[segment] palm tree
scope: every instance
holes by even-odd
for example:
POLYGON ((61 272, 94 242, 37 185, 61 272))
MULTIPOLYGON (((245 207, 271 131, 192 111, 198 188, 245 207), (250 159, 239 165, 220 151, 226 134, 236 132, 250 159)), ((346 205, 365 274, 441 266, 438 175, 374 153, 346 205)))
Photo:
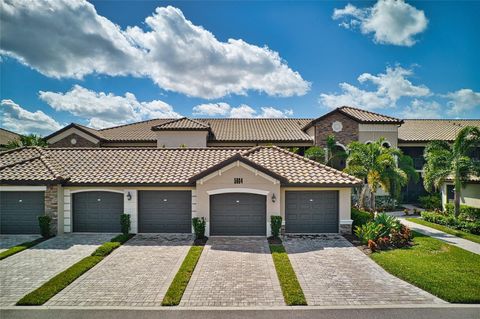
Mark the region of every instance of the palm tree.
POLYGON ((347 162, 346 172, 364 180, 365 184, 362 188, 359 199, 359 206, 364 208, 367 194, 370 193, 370 202, 368 206, 375 211, 375 192, 380 188, 389 193, 394 185, 400 187, 406 185, 408 181, 408 173, 397 165, 397 159, 402 157, 402 152, 397 148, 389 148, 382 146, 384 139, 382 138, 369 144, 365 144, 360 142, 353 142, 348 145, 349 152, 347 162))
POLYGON ((328 135, 326 143, 326 147, 324 148, 317 146, 313 146, 305 151, 304 156, 310 159, 335 168, 338 169, 343 169, 337 165, 339 160, 346 159, 347 155, 346 151, 340 148, 337 143, 334 135, 328 135))
POLYGON ((23 136, 23 135, 18 139, 12 140, 14 141, 9 141, 7 145, 6 146, 7 149, 11 149, 28 146, 33 146, 46 147, 47 143, 44 138, 34 134, 30 134, 30 135, 23 136))
POLYGON ((443 141, 432 141, 425 147, 424 156, 426 162, 424 166, 424 186, 427 191, 432 191, 432 189, 439 189, 446 180, 450 179, 454 181, 455 192, 454 195, 455 217, 459 216, 460 205, 461 189, 465 182, 472 176, 480 176, 480 161, 473 159, 471 155, 476 148, 480 146, 480 128, 471 126, 468 126, 459 131, 453 144, 443 141))

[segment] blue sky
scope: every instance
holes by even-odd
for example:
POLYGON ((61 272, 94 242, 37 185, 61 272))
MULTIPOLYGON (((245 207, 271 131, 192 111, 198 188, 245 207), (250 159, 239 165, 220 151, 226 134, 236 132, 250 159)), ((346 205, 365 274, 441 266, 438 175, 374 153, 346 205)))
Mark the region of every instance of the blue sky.
POLYGON ((193 116, 198 117, 317 117, 335 107, 347 104, 402 118, 480 118, 480 42, 478 38, 480 2, 429 1, 407 2, 390 0, 359 2, 321 1, 293 2, 255 1, 247 2, 93 1, 89 3, 58 1, 53 6, 25 6, 15 0, 6 0, 2 3, 1 68, 1 127, 19 132, 46 134, 70 122, 75 122, 100 128, 156 117, 193 116))

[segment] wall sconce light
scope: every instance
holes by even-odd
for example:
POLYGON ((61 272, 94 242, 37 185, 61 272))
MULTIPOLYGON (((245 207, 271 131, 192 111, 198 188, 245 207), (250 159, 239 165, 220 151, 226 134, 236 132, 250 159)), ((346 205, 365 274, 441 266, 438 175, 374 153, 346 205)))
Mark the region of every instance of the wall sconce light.
POLYGON ((274 204, 276 201, 276 197, 274 193, 273 192, 271 199, 274 204))
POLYGON ((128 192, 126 196, 128 201, 130 201, 132 198, 132 196, 130 192, 128 192))

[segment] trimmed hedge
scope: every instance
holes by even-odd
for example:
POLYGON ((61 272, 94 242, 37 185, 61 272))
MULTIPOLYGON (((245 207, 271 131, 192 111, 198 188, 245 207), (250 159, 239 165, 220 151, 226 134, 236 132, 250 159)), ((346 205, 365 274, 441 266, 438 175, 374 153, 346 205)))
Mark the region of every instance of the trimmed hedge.
POLYGON ((111 241, 103 244, 99 247, 89 256, 84 258, 57 275, 35 290, 26 295, 16 303, 19 305, 42 305, 82 275, 101 261, 116 248, 134 236, 133 234, 126 235, 122 234, 111 239, 111 241))
POLYGON ((4 259, 36 245, 52 237, 44 238, 46 237, 42 237, 35 240, 29 242, 25 242, 20 244, 16 246, 14 246, 0 253, 0 260, 4 259))
MULTIPOLYGON (((460 208, 460 214, 461 219, 464 219, 474 221, 480 221, 480 208, 477 208, 465 205, 461 205, 460 208)), ((451 214, 449 215, 454 215, 454 204, 450 203, 446 204, 446 213, 451 214)))
POLYGON ((452 215, 443 215, 439 213, 431 212, 422 212, 421 215, 424 220, 433 223, 450 227, 459 230, 467 232, 474 234, 480 234, 480 221, 476 220, 477 221, 471 221, 460 218, 456 218, 452 215))
POLYGON ((356 208, 352 208, 351 211, 351 217, 353 221, 352 227, 354 230, 357 226, 361 226, 373 220, 373 214, 369 212, 363 211, 356 208))
POLYGON ((441 197, 439 193, 429 195, 421 196, 418 199, 419 202, 421 207, 428 210, 442 209, 442 206, 441 197))

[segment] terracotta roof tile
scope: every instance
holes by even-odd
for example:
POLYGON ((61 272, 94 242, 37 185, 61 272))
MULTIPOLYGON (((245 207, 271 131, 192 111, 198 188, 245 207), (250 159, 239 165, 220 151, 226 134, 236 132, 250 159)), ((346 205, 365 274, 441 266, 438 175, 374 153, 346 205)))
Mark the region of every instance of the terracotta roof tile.
POLYGON ((347 106, 343 106, 338 109, 339 111, 356 119, 362 123, 398 123, 398 124, 402 123, 402 120, 397 118, 392 117, 369 111, 352 107, 347 106))
POLYGON ((308 184, 320 186, 325 185, 350 186, 361 183, 360 180, 341 172, 276 147, 261 146, 250 149, 216 148, 157 149, 137 148, 64 148, 38 149, 26 148, 0 155, 3 164, 5 156, 9 164, 0 168, 0 179, 3 183, 29 181, 52 181, 62 179, 66 180, 69 184, 119 184, 139 184, 143 185, 154 184, 187 185, 192 177, 234 156, 241 156, 283 178, 288 184, 297 185, 308 184), (38 154, 32 157, 34 150, 38 154))
POLYGON ((166 130, 210 130, 210 128, 207 124, 194 120, 185 117, 173 120, 154 126, 151 129, 155 131, 166 130))
POLYGON ((457 120, 451 119, 447 120, 419 119, 408 119, 398 128, 398 137, 400 141, 409 142, 419 142, 423 141, 426 142, 434 140, 440 140, 453 141, 460 130, 467 126, 475 126, 480 127, 480 120, 457 120))
POLYGON ((20 138, 21 135, 11 131, 1 128, 0 129, 0 145, 5 145, 9 142, 20 138))

